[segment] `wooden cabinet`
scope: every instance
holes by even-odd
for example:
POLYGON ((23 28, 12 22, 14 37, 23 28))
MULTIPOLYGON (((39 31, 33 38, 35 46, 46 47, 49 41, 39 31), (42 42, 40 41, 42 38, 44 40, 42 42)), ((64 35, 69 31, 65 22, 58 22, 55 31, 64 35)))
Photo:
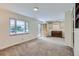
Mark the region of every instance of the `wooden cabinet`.
POLYGON ((62 31, 51 31, 51 36, 54 37, 61 37, 62 39, 62 31))

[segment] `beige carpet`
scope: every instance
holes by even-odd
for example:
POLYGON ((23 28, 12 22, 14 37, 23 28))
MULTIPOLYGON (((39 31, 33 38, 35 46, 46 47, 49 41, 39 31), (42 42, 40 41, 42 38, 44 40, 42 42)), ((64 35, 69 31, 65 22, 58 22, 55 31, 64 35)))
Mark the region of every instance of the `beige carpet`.
POLYGON ((36 39, 25 43, 21 44, 8 48, 1 51, 0 50, 0 55, 5 56, 72 56, 73 55, 73 51, 72 48, 68 47, 64 45, 64 40, 60 38, 38 38, 40 39, 36 39))

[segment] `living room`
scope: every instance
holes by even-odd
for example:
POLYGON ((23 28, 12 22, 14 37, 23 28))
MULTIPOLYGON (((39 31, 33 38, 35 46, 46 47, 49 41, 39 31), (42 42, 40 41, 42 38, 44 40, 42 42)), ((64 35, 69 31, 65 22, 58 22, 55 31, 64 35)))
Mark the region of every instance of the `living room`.
POLYGON ((38 3, 21 4, 19 3, 20 4, 14 3, 16 4, 11 3, 13 4, 10 4, 6 3, 8 4, 2 3, 4 4, 0 4, 0 28, 1 26, 0 35, 1 35, 0 38, 0 50, 4 50, 0 53, 2 55, 50 55, 48 56, 53 55, 73 55, 73 30, 72 32, 73 28, 73 24, 72 24, 74 16, 73 18, 73 15, 74 11, 73 10, 74 6, 73 2, 72 4, 66 3, 68 4, 60 3, 62 4, 55 3, 57 4, 50 3, 52 4, 46 3, 47 4, 40 3, 42 4, 38 3), (22 49, 22 53, 20 53, 21 51, 19 51, 20 49, 19 50, 18 45, 19 45, 22 44, 21 49, 22 49), (70 49, 66 51, 64 48, 65 47, 67 46, 72 49, 70 49), (52 45, 56 47, 57 51, 56 51, 54 47, 52 47, 52 45), (27 42, 29 41, 34 41, 30 43, 27 43, 27 42), (40 38, 38 38, 38 34, 40 34, 40 38), (34 50, 30 51, 31 47, 34 50), (13 54, 10 54, 10 52, 13 52, 13 54), (25 43, 27 44, 23 45, 23 43, 25 43), (38 26, 40 23, 40 27, 38 26), (26 48, 23 50, 22 48, 26 48), (27 52, 23 52, 25 50, 27 52), (14 50, 13 50, 12 48, 14 48, 14 50), (7 50, 8 52, 8 53, 6 52, 7 50), (19 52, 17 53, 15 52, 17 52, 18 51, 19 52), (17 49, 16 47, 17 45, 17 49), (62 48, 60 48, 61 46, 62 48), (62 51, 63 49, 63 53, 62 51), (47 46, 49 47, 46 47, 47 46), (17 50, 17 51, 16 51, 15 50, 17 50))

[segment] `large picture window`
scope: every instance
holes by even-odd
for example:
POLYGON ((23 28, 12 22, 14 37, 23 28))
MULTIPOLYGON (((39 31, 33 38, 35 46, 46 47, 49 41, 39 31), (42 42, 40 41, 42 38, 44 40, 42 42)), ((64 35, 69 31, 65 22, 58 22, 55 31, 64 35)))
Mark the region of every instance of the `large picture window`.
POLYGON ((26 22, 17 20, 16 23, 16 33, 24 33, 25 31, 25 23, 26 22))
POLYGON ((19 34, 24 33, 28 33, 28 22, 19 20, 11 19, 10 20, 10 34, 19 34))

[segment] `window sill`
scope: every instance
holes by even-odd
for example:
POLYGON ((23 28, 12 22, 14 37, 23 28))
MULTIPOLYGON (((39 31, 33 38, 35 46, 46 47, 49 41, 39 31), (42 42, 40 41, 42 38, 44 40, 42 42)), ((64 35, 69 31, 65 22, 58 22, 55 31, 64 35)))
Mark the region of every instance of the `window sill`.
POLYGON ((23 35, 30 34, 28 33, 17 33, 15 34, 10 34, 10 36, 12 36, 23 35))

